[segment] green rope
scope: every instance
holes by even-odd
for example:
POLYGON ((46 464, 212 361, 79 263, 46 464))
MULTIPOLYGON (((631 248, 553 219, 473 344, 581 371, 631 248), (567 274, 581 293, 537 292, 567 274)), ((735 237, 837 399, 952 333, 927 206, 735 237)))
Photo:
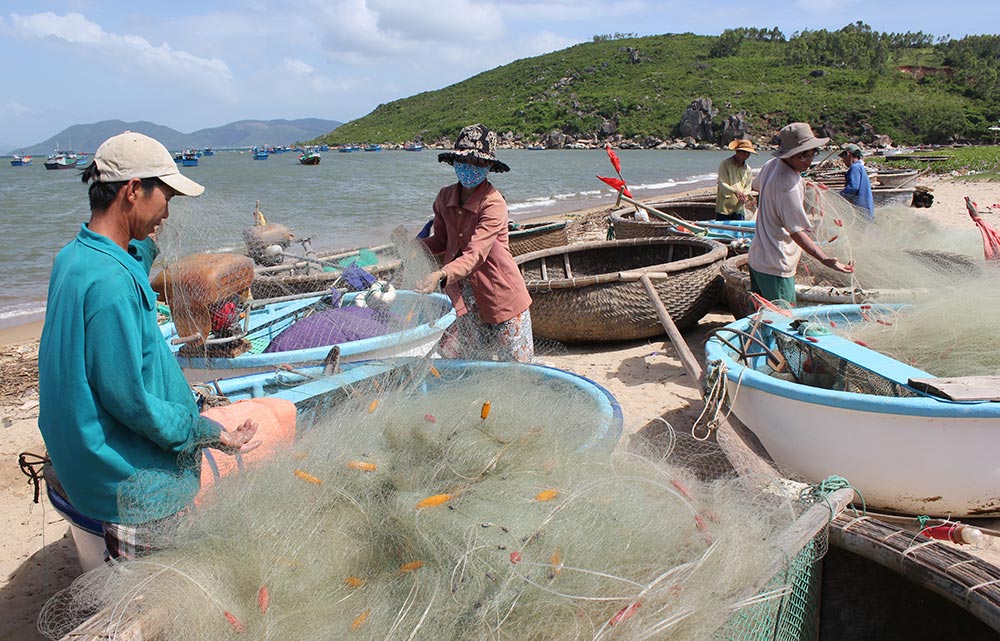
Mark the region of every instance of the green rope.
POLYGON ((921 529, 921 531, 927 527, 927 523, 931 520, 931 517, 924 515, 919 515, 915 517, 915 518, 921 529))
POLYGON ((864 498, 860 491, 853 487, 847 479, 836 475, 833 475, 816 484, 810 485, 805 488, 800 492, 799 499, 805 504, 825 503, 830 510, 831 514, 831 522, 835 516, 835 510, 829 499, 830 494, 841 489, 852 489, 861 502, 861 509, 862 513, 866 512, 866 506, 864 498))

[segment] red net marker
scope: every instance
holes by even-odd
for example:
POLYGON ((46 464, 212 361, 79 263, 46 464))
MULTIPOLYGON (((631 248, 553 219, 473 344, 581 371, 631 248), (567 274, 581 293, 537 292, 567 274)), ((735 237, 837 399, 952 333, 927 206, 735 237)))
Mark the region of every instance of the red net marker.
POLYGON ((976 203, 973 202, 970 197, 966 196, 965 199, 967 209, 970 216, 980 231, 983 239, 985 259, 989 261, 996 261, 1000 260, 1000 233, 988 224, 979 216, 976 203))
POLYGON ((621 191, 626 197, 632 198, 632 195, 626 186, 624 180, 618 178, 599 176, 596 177, 610 186, 617 191, 621 191))

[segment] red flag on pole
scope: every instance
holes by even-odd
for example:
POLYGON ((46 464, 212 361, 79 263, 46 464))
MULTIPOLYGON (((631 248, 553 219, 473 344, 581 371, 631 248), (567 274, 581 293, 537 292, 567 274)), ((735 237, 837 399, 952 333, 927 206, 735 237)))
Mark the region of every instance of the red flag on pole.
POLYGON ((984 245, 984 251, 985 259, 989 261, 996 261, 1000 260, 1000 233, 984 221, 978 213, 976 203, 966 196, 965 201, 970 216, 980 231, 984 245))
POLYGON ((621 191, 626 197, 632 198, 632 195, 626 186, 625 181, 619 178, 607 177, 597 175, 597 178, 610 186, 617 191, 621 191))
POLYGON ((613 167, 614 167, 619 177, 621 177, 621 166, 620 159, 610 146, 610 143, 606 143, 606 151, 613 167))

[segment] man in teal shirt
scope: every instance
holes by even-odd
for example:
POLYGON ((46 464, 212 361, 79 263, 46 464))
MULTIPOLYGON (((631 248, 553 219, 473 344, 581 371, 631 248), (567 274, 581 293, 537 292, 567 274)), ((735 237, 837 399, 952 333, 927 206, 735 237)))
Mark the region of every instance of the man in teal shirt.
POLYGON ((201 447, 210 446, 236 452, 255 434, 256 424, 249 420, 231 433, 199 413, 188 384, 157 326, 155 295, 149 284, 149 270, 159 250, 150 235, 168 215, 168 201, 175 195, 199 196, 205 188, 180 174, 170 154, 162 144, 142 134, 126 132, 103 142, 82 177, 89 185, 91 216, 75 239, 60 251, 54 260, 39 354, 40 429, 54 469, 72 505, 84 515, 103 523, 109 556, 131 558, 151 547, 157 522, 185 510, 199 489, 201 447))

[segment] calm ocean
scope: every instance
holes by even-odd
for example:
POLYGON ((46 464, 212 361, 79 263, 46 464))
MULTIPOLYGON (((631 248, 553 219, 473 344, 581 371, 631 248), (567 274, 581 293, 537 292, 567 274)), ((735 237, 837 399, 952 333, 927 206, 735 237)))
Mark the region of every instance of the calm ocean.
MULTIPOLYGON (((197 167, 182 168, 182 172, 206 186, 206 193, 197 199, 177 198, 172 202, 167 234, 192 251, 239 245, 242 229, 253 223, 252 212, 256 200, 269 221, 286 224, 300 237, 309 236, 315 249, 330 249, 386 243, 392 229, 401 224, 417 230, 431 215, 431 205, 439 188, 455 180, 451 167, 437 162, 438 151, 429 149, 419 152, 390 151, 341 153, 325 152, 320 166, 301 166, 295 153, 283 153, 255 162, 249 153, 221 152, 201 159, 197 167)), ((0 211, 3 215, 0 249, 7 267, 0 272, 0 328, 35 320, 43 310, 52 256, 73 237, 89 216, 86 186, 81 183, 78 170, 48 171, 43 167, 44 157, 36 157, 30 166, 12 167, 7 159, 0 160, 0 211)), ((490 175, 490 179, 507 199, 512 218, 516 220, 610 204, 614 195, 594 175, 615 176, 604 150, 527 151, 500 150, 497 156, 512 167, 509 173, 490 175)), ((729 152, 695 151, 642 151, 620 150, 623 174, 636 198, 646 198, 712 184, 719 163, 729 152)))

